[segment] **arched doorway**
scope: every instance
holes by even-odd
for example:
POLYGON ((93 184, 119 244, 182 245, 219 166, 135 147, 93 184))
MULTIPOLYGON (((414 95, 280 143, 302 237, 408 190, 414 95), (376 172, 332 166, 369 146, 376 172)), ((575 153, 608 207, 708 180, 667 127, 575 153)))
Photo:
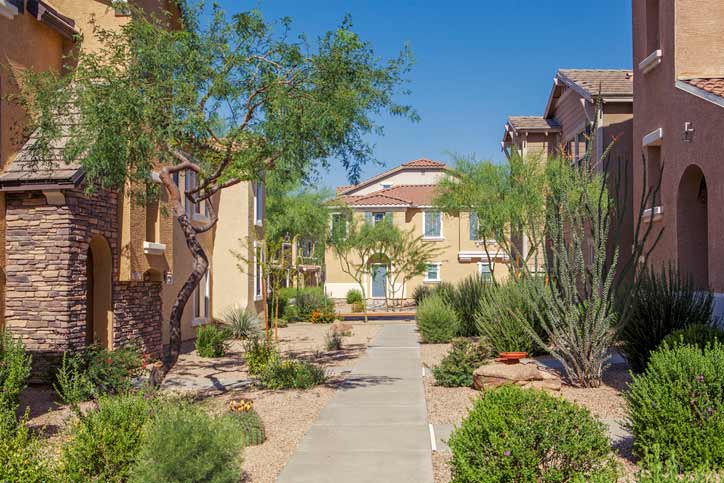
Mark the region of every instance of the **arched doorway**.
POLYGON ((388 290, 390 262, 389 258, 386 255, 378 253, 370 257, 368 261, 370 268, 370 276, 369 297, 373 299, 386 299, 388 295, 388 290))
POLYGON ((679 268, 682 274, 691 276, 693 282, 696 288, 703 289, 708 289, 708 218, 707 195, 707 184, 705 176, 698 166, 691 165, 684 172, 680 181, 677 198, 677 243, 679 268))
POLYGON ((86 339, 86 344, 97 343, 106 348, 111 348, 112 322, 111 306, 112 296, 112 257, 110 247, 105 238, 99 236, 93 238, 89 245, 87 257, 87 282, 86 339))

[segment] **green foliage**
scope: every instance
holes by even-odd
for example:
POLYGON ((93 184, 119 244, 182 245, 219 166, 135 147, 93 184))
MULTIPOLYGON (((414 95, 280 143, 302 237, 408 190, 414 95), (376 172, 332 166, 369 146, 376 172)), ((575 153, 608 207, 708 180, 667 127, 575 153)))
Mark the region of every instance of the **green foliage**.
POLYGON ((207 358, 223 357, 227 348, 227 340, 229 335, 227 331, 213 324, 205 325, 198 328, 195 344, 196 350, 199 356, 207 358))
POLYGON ((659 271, 652 268, 643 273, 633 298, 633 309, 621 332, 622 350, 634 372, 641 372, 645 369, 650 353, 658 347, 667 335, 674 331, 683 329, 692 324, 709 325, 712 313, 713 299, 710 293, 696 290, 691 280, 681 276, 678 270, 671 266, 659 271))
POLYGON ((287 321, 288 322, 296 322, 300 320, 300 317, 298 307, 295 305, 290 305, 286 308, 285 312, 284 317, 287 321))
POLYGON ((135 346, 124 347, 111 351, 99 345, 93 345, 80 352, 74 354, 64 353, 61 367, 56 372, 54 388, 64 402, 68 404, 76 404, 81 401, 102 396, 108 394, 119 394, 127 392, 133 388, 134 378, 140 375, 146 363, 145 358, 135 346))
POLYGON ((546 290, 542 279, 536 278, 523 278, 516 280, 509 280, 506 284, 495 286, 489 286, 480 299, 478 312, 475 316, 476 326, 480 334, 494 353, 517 351, 533 353, 541 350, 535 339, 529 334, 527 322, 532 326, 540 338, 544 337, 539 318, 541 313, 538 295, 546 290))
POLYGON ((244 446, 253 446, 262 444, 266 439, 265 428, 262 420, 254 409, 244 411, 232 412, 229 416, 234 418, 238 424, 243 434, 244 446))
POLYGON ((248 340, 244 346, 244 357, 247 364, 249 374, 253 375, 257 375, 261 374, 270 361, 279 358, 279 354, 278 350, 271 340, 265 337, 255 337, 248 340))
POLYGON ((356 302, 352 304, 351 311, 355 313, 360 313, 365 311, 366 310, 366 306, 365 302, 361 301, 360 302, 356 302))
POLYGON ((724 432, 724 346, 716 342, 703 349, 688 345, 671 347, 665 346, 652 353, 644 373, 634 377, 629 390, 624 395, 627 405, 630 430, 634 435, 634 449, 642 456, 658 447, 663 454, 675 459, 680 469, 689 470, 700 468, 724 469, 724 440, 721 436, 724 432))
POLYGON ((419 306, 424 299, 429 296, 433 293, 433 289, 428 285, 417 285, 413 291, 412 296, 416 306, 419 306))
POLYGON ((291 359, 281 359, 277 357, 270 360, 261 373, 259 377, 259 382, 261 386, 267 389, 308 389, 325 382, 326 376, 324 370, 317 366, 308 362, 291 359))
POLYGON ((605 474, 615 475, 614 465, 610 453, 610 445, 604 425, 598 421, 585 409, 561 398, 552 396, 542 391, 532 390, 507 385, 483 393, 482 397, 477 400, 467 417, 451 436, 449 442, 453 455, 451 462, 454 483, 498 482, 509 483, 565 482, 584 477, 587 482, 589 477, 605 474))
POLYGON ((458 335, 465 337, 475 336, 479 333, 476 324, 475 317, 480 308, 481 303, 491 285, 478 275, 473 275, 462 280, 456 285, 449 302, 456 312, 460 324, 458 335))
POLYGON ((433 293, 441 297, 444 302, 451 306, 453 305, 456 298, 456 289, 454 284, 447 282, 441 282, 436 285, 433 289, 433 293))
POLYGON ((465 338, 460 338, 452 340, 452 346, 449 352, 437 367, 433 368, 433 374, 437 385, 449 387, 470 387, 473 383, 473 372, 485 362, 490 356, 489 351, 478 343, 475 343, 465 338))
POLYGON ((300 319, 304 321, 310 321, 311 317, 314 312, 329 311, 328 309, 333 306, 333 302, 325 295, 323 289, 307 289, 303 291, 296 297, 295 302, 299 315, 300 319))
POLYGON ((78 416, 77 420, 69 426, 69 438, 63 445, 60 464, 63 481, 83 483, 88 481, 125 482, 129 477, 131 468, 141 450, 143 428, 151 417, 154 407, 154 401, 137 394, 131 394, 111 397, 103 396, 98 399, 98 407, 78 416))
POLYGON ((245 439, 245 434, 237 419, 229 415, 212 417, 199 408, 189 404, 170 405, 158 413, 146 428, 143 434, 144 443, 132 471, 130 481, 136 483, 238 483, 241 478, 241 452, 245 439))
POLYGON ((283 295, 277 290, 276 295, 272 294, 272 296, 267 299, 268 310, 271 317, 277 316, 277 309, 278 311, 278 315, 280 318, 285 316, 286 310, 289 304, 289 299, 283 295))
POLYGON ((352 289, 347 292, 346 297, 346 303, 348 304, 352 304, 360 302, 362 302, 362 294, 359 290, 353 289, 352 289))
POLYGON ((664 458, 657 445, 651 451, 646 453, 639 463, 639 469, 635 483, 680 483, 684 482, 695 483, 714 483, 720 480, 714 475, 704 470, 697 470, 681 475, 678 468, 675 458, 664 458))
POLYGON ((342 334, 335 330, 329 330, 325 336, 325 344, 326 350, 331 351, 337 351, 342 349, 342 334))
POLYGON ((336 320, 337 314, 334 309, 332 305, 326 305, 318 309, 313 310, 309 318, 309 322, 316 324, 331 324, 336 320))
POLYGON ((5 330, 0 330, 0 428, 13 428, 16 424, 16 413, 19 403, 20 394, 26 385, 26 381, 31 369, 31 356, 25 353, 24 346, 20 340, 16 340, 5 330))
POLYGON ((724 331, 712 325, 692 324, 683 329, 675 331, 664 338, 660 347, 665 344, 669 347, 673 347, 677 345, 693 345, 703 350, 709 344, 717 342, 724 343, 724 331))
POLYGON ((429 343, 443 343, 448 342, 458 334, 459 330, 459 323, 456 312, 444 300, 439 294, 435 294, 424 299, 421 304, 417 309, 416 319, 418 328, 423 341, 429 343))
POLYGON ((27 419, 27 414, 17 425, 11 426, 0 425, 0 481, 5 482, 40 483, 51 483, 57 481, 53 469, 41 452, 42 442, 32 434, 26 425, 27 419))
POLYGON ((267 177, 265 185, 265 201, 266 205, 265 234, 269 240, 312 240, 317 245, 324 247, 328 231, 328 219, 329 213, 325 201, 332 197, 332 193, 326 190, 314 190, 304 186, 300 183, 303 172, 272 172, 267 177))
POLYGON ((260 329, 257 315, 250 309, 243 309, 239 307, 235 307, 228 310, 224 316, 224 321, 228 326, 228 330, 231 336, 235 339, 240 339, 244 340, 257 335, 260 329))

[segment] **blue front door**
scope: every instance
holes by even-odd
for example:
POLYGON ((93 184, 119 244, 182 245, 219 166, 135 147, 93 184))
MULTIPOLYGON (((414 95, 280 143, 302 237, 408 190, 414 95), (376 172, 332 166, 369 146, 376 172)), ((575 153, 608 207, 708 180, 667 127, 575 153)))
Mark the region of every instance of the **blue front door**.
POLYGON ((386 293, 387 277, 387 267, 384 265, 374 265, 372 268, 372 298, 385 298, 386 293))

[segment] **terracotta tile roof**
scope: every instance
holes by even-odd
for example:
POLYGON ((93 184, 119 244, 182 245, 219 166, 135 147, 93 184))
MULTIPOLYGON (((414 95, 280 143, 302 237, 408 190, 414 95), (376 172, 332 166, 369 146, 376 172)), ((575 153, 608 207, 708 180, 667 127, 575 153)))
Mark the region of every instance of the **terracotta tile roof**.
POLYGON ((349 189, 354 187, 356 185, 342 185, 344 186, 340 186, 336 187, 336 194, 340 195, 339 194, 349 189))
POLYGON ((685 80, 685 82, 695 87, 720 97, 724 97, 724 78, 697 78, 695 79, 685 80))
POLYGON ((624 97, 633 96, 633 72, 630 70, 611 70, 589 69, 559 69, 557 77, 565 82, 569 82, 574 84, 591 96, 601 95, 606 96, 619 96, 624 97))
POLYGON ((409 162, 403 163, 402 166, 410 168, 445 168, 447 164, 440 162, 424 158, 420 159, 414 160, 409 162))
POLYGON ((514 130, 530 130, 551 131, 560 129, 560 125, 554 119, 547 119, 541 116, 509 116, 508 122, 514 130))
POLYGON ((435 194, 435 185, 400 185, 377 191, 364 195, 341 196, 337 199, 352 207, 375 206, 385 207, 386 206, 402 206, 411 207, 430 206, 434 200, 435 194))

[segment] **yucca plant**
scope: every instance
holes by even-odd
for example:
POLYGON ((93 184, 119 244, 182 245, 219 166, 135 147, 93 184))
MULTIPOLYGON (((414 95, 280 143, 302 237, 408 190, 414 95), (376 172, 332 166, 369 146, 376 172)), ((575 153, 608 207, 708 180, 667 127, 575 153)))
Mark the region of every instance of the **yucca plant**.
POLYGON ((485 282, 481 276, 477 275, 473 275, 464 279, 457 284, 451 298, 450 302, 458 317, 459 323, 459 336, 466 337, 478 335, 478 330, 476 326, 475 317, 480 308, 481 302, 491 284, 485 282))
POLYGON ((225 322, 228 326, 229 332, 234 339, 247 339, 255 336, 259 333, 260 325, 257 315, 248 309, 243 309, 239 307, 235 307, 228 310, 223 317, 225 322))

